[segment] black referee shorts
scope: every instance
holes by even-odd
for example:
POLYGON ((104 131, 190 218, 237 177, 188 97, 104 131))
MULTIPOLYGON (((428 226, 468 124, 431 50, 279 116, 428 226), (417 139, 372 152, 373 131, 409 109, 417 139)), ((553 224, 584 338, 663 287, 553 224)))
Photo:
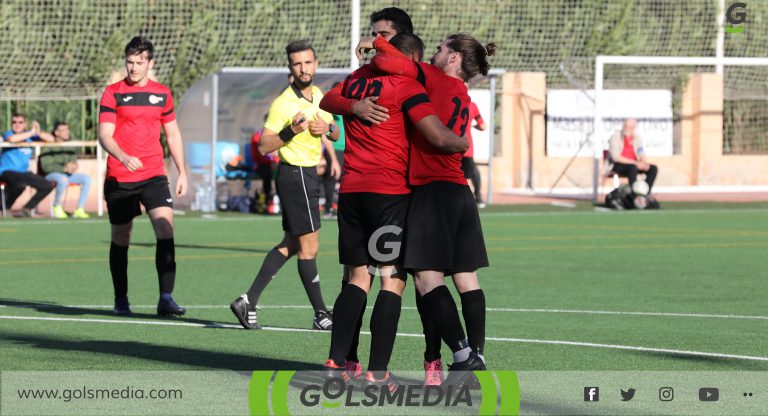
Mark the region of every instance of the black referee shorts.
POLYGON ((108 214, 110 223, 114 225, 122 225, 130 222, 142 213, 140 204, 145 206, 146 212, 159 207, 166 207, 173 208, 173 201, 169 187, 167 176, 157 176, 140 182, 120 182, 108 180, 104 184, 104 197, 107 204, 108 214))
POLYGON ((341 264, 352 266, 402 264, 403 244, 410 194, 392 195, 373 193, 344 193, 339 195, 338 209, 339 243, 339 260, 341 264))
POLYGON ((303 235, 317 231, 320 227, 319 199, 320 191, 320 184, 316 167, 303 167, 280 163, 277 171, 276 186, 281 205, 282 221, 283 230, 295 236, 303 235))
POLYGON ((413 188, 407 222, 409 226, 406 236, 404 268, 415 271, 426 270, 442 271, 447 275, 464 272, 472 272, 489 265, 480 221, 475 199, 468 186, 444 181, 437 181, 413 188))

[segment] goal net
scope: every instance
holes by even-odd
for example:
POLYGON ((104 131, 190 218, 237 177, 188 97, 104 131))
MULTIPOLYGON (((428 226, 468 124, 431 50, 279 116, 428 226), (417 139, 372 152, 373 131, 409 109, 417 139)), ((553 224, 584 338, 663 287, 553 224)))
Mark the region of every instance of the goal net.
MULTIPOLYGON (((163 0, 152 1, 80 0, 43 1, 5 0, 0 5, 0 48, 4 59, 0 60, 0 100, 96 96, 113 70, 122 66, 122 49, 129 38, 140 33, 154 41, 157 51, 156 69, 159 81, 168 84, 177 95, 199 79, 224 67, 281 67, 285 65, 284 47, 291 39, 308 38, 314 42, 324 68, 346 68, 350 66, 352 22, 358 22, 359 33, 368 33, 370 13, 393 5, 402 8, 412 16, 415 29, 431 51, 445 35, 461 31, 470 33, 483 41, 496 41, 501 48, 491 65, 511 71, 542 71, 547 73, 550 86, 566 86, 569 81, 559 68, 565 58, 593 58, 597 55, 714 56, 717 33, 718 0, 657 1, 635 0, 535 0, 531 1, 463 0, 377 0, 235 1, 163 0)), ((726 56, 765 56, 768 25, 757 24, 768 17, 768 2, 749 2, 745 33, 726 38, 726 56)))
POLYGON ((571 163, 558 179, 583 193, 596 196, 602 183, 604 150, 608 148, 608 139, 612 133, 621 130, 623 120, 628 118, 638 119, 637 134, 643 137, 646 154, 651 158, 681 155, 681 129, 683 97, 690 75, 697 73, 715 73, 719 68, 723 76, 723 155, 768 153, 768 113, 764 110, 768 102, 768 58, 748 58, 613 56, 599 56, 594 60, 576 59, 565 60, 562 69, 575 89, 550 89, 548 93, 548 137, 547 150, 549 155, 577 158, 593 158, 593 163, 571 163))

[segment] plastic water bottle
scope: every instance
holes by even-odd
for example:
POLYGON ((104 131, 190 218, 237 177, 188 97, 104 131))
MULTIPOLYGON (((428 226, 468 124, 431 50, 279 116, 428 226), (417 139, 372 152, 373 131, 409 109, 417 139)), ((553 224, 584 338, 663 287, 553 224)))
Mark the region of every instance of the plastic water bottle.
POLYGON ((191 201, 190 208, 191 211, 198 211, 200 210, 201 198, 200 199, 201 186, 198 184, 195 189, 195 196, 193 200, 191 201))
POLYGON ((201 186, 199 190, 198 197, 198 204, 200 211, 204 213, 208 213, 213 212, 214 208, 213 194, 212 189, 210 184, 206 183, 201 186))

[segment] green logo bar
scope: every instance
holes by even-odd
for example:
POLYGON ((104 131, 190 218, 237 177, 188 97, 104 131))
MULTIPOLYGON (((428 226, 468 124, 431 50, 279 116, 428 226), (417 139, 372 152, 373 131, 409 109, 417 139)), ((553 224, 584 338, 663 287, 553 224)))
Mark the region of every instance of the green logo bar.
POLYGON ((474 373, 478 380, 481 386, 482 399, 480 408, 478 414, 480 416, 491 416, 495 415, 498 402, 496 385, 492 373, 488 371, 475 371, 474 373))
POLYGON ((742 26, 728 26, 730 27, 726 27, 726 32, 731 33, 741 33, 744 31, 744 27, 742 26))
POLYGON ((289 416, 290 414, 288 410, 287 395, 289 384, 295 373, 295 371, 278 371, 273 384, 272 393, 272 405, 273 411, 276 416, 289 416))
POLYGON ((253 371, 249 386, 249 409, 251 415, 265 415, 290 416, 290 409, 296 412, 311 414, 326 414, 329 409, 337 409, 341 411, 369 408, 391 409, 399 407, 422 408, 430 414, 443 414, 449 407, 460 414, 476 414, 480 416, 509 415, 517 415, 520 407, 520 390, 517 374, 513 371, 474 371, 481 390, 472 392, 468 385, 449 386, 444 390, 434 386, 424 386, 421 381, 416 382, 421 374, 409 379, 411 384, 402 384, 394 391, 368 386, 364 391, 358 386, 346 383, 341 379, 322 381, 322 377, 318 372, 274 371, 253 371), (461 413, 462 406, 465 413, 461 413))
POLYGON ((254 371, 249 386, 249 409, 251 415, 268 415, 270 414, 268 405, 270 381, 275 371, 254 371))
POLYGON ((520 407, 520 387, 518 379, 514 371, 495 371, 499 383, 501 399, 501 402, 498 415, 518 415, 520 407))

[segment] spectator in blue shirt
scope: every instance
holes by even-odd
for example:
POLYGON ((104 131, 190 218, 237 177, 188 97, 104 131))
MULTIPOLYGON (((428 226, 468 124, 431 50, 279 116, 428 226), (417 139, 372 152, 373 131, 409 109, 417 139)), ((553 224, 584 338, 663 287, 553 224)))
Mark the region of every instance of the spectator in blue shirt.
MULTIPOLYGON (((53 184, 44 178, 29 171, 29 163, 34 150, 30 147, 15 147, 11 148, 4 148, 0 160, 0 182, 6 182, 6 209, 10 209, 27 186, 34 188, 36 192, 17 215, 27 217, 32 216, 32 211, 54 188, 53 184)), ((12 129, 2 134, 2 141, 12 143, 30 142, 40 140, 53 143, 54 137, 49 133, 40 131, 40 124, 34 121, 31 129, 27 130, 26 116, 17 113, 12 115, 12 129)))

